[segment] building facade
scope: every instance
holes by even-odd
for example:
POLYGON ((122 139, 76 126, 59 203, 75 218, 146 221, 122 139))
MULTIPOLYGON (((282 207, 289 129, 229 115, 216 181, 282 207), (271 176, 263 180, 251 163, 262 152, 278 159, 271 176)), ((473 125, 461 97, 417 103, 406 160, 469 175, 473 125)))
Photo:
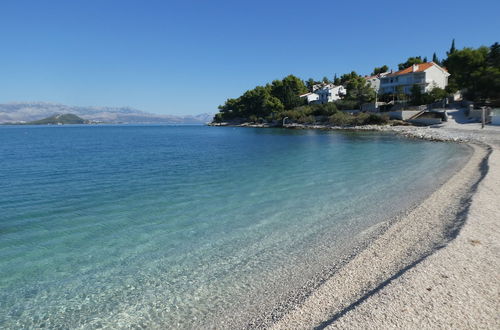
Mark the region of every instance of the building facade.
POLYGON ((313 103, 319 99, 319 95, 315 93, 313 93, 309 92, 311 93, 307 93, 299 96, 302 98, 306 98, 307 103, 309 104, 313 103))
POLYGON ((393 72, 385 72, 375 75, 369 76, 365 76, 365 78, 369 86, 375 90, 378 93, 380 89, 380 79, 393 72))
POLYGON ((444 89, 448 84, 448 78, 450 75, 445 68, 443 68, 433 62, 427 62, 429 63, 415 64, 403 70, 388 74, 381 78, 380 79, 380 83, 379 94, 393 94, 399 89, 406 94, 411 94, 411 90, 415 84, 421 88, 422 93, 428 92, 436 87, 442 88, 444 89))
POLYGON ((309 105, 310 104, 323 104, 336 101, 342 98, 346 93, 346 89, 342 86, 336 86, 332 84, 328 84, 321 86, 314 86, 314 92, 301 95, 300 97, 306 98, 309 105))

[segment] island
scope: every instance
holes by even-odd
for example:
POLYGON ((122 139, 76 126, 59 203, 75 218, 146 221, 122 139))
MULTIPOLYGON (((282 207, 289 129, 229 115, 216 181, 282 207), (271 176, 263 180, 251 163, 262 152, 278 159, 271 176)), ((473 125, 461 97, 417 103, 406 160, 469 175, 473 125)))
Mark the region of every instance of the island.
POLYGON ((67 113, 65 114, 58 114, 38 120, 25 122, 5 123, 7 125, 58 125, 79 124, 95 124, 99 122, 88 120, 86 120, 74 114, 67 113))

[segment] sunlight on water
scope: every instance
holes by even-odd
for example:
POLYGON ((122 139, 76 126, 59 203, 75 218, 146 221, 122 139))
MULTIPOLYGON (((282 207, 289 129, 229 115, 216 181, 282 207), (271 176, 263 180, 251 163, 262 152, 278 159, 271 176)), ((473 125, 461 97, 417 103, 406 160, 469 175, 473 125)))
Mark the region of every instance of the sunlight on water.
POLYGON ((402 210, 445 180, 468 155, 468 149, 461 145, 406 140, 390 134, 236 128, 146 126, 84 126, 80 127, 1 127, 0 132, 0 322, 1 328, 46 327, 128 327, 132 326, 187 328, 218 324, 231 319, 245 320, 271 307, 325 268, 331 266, 342 253, 348 252, 363 231, 402 210))

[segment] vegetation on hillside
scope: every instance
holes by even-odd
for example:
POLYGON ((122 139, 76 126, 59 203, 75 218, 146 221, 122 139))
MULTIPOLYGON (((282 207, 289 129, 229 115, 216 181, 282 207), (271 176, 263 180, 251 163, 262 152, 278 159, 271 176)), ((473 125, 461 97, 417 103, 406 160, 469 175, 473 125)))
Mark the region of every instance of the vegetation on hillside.
POLYGON ((465 95, 468 99, 481 102, 489 100, 496 104, 500 104, 500 44, 497 42, 489 47, 483 46, 475 49, 467 47, 457 51, 453 46, 448 53, 448 58, 442 62, 446 66, 451 75, 449 79, 449 85, 446 91, 453 92, 457 90, 465 90, 465 95))
MULTIPOLYGON (((309 79, 306 83, 292 74, 281 80, 276 80, 264 86, 258 86, 235 99, 229 99, 219 107, 220 112, 215 115, 214 121, 218 122, 236 120, 249 120, 255 122, 281 120, 285 117, 301 122, 311 121, 311 116, 330 116, 339 110, 359 109, 360 104, 375 100, 375 92, 369 86, 364 78, 353 71, 338 78, 336 76, 337 84, 345 86, 347 93, 342 100, 324 105, 307 105, 305 99, 298 96, 312 90, 313 85, 320 82, 309 79)), ((322 82, 327 84, 332 82, 325 77, 322 82)))
POLYGON ((272 119, 277 114, 282 112, 286 109, 291 109, 305 104, 305 100, 299 97, 302 94, 307 93, 307 88, 302 80, 292 75, 290 75, 281 80, 275 80, 270 84, 263 86, 258 86, 251 90, 246 91, 243 95, 235 99, 233 98, 227 100, 224 105, 218 107, 220 111, 215 117, 215 121, 231 120, 241 118, 248 118, 252 116, 260 118, 272 119))
MULTIPOLYGON (((331 80, 326 76, 320 81, 310 78, 304 81, 292 74, 280 80, 276 80, 263 86, 259 86, 247 91, 237 98, 228 99, 223 105, 219 106, 220 112, 215 115, 214 122, 230 121, 275 122, 287 117, 292 121, 302 123, 312 123, 316 121, 327 121, 333 124, 344 125, 357 125, 365 123, 385 123, 387 118, 375 115, 351 115, 339 111, 359 109, 362 104, 374 101, 377 96, 364 77, 353 71, 339 76, 335 75, 331 80), (346 88, 347 94, 335 102, 322 105, 307 105, 305 98, 300 98, 301 94, 313 91, 313 86, 321 83, 342 85, 346 88)), ((470 48, 456 49, 454 39, 445 59, 439 60, 435 52, 431 59, 436 63, 446 67, 450 74, 449 85, 446 90, 436 87, 424 94, 418 86, 413 86, 411 95, 404 94, 402 88, 396 89, 395 93, 388 95, 378 95, 378 99, 382 101, 399 100, 415 105, 429 104, 443 99, 457 90, 464 90, 466 98, 475 101, 484 101, 489 100, 495 103, 500 103, 500 46, 498 42, 489 47, 470 48)), ((419 64, 427 62, 427 57, 413 56, 398 65, 400 71, 414 64, 419 64)), ((388 66, 374 67, 373 75, 388 71, 388 66)))
POLYGON ((59 115, 55 115, 42 119, 24 123, 27 125, 36 125, 57 124, 85 124, 89 122, 85 120, 76 115, 72 114, 57 114, 59 115))

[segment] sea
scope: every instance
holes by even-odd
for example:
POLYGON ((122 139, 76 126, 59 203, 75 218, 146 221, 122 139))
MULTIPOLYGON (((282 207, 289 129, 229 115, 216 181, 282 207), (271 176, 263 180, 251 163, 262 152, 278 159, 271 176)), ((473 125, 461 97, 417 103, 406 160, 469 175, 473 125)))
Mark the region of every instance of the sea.
POLYGON ((194 126, 110 125, 0 126, 0 329, 36 328, 85 329, 108 328, 154 328, 187 329, 244 327, 284 305, 325 273, 333 269, 355 253, 372 234, 424 198, 451 177, 472 153, 466 145, 406 139, 391 133, 194 126))

